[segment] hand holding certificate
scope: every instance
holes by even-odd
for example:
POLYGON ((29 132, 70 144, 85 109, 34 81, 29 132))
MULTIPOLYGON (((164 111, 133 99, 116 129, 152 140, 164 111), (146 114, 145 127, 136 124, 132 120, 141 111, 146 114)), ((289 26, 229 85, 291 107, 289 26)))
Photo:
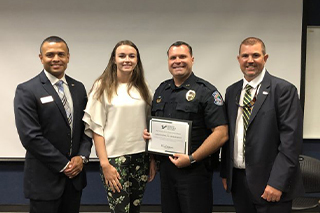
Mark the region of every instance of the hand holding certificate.
POLYGON ((175 153, 189 154, 190 147, 189 140, 191 132, 191 127, 192 123, 191 121, 172 119, 166 119, 155 117, 151 117, 148 124, 149 129, 149 133, 151 133, 152 137, 147 143, 146 147, 146 151, 158 154, 167 155, 171 155, 175 153))

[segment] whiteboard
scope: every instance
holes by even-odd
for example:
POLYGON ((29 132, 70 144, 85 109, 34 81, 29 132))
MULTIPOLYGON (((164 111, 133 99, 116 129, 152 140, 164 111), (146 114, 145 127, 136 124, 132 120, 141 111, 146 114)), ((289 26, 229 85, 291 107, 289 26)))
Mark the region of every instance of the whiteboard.
POLYGON ((305 94, 304 119, 304 135, 303 133, 305 139, 320 139, 320 112, 318 107, 320 106, 320 100, 319 96, 320 92, 320 27, 307 27, 307 42, 306 61, 305 94))
POLYGON ((0 145, 0 157, 7 158, 23 158, 25 151, 19 140, 14 122, 13 107, 13 100, 16 86, 38 74, 43 69, 38 57, 40 43, 47 37, 51 35, 58 35, 66 40, 70 48, 70 62, 67 70, 67 74, 84 83, 88 92, 94 81, 102 72, 106 66, 112 49, 118 41, 126 39, 132 40, 139 48, 147 80, 153 92, 162 81, 171 77, 168 70, 166 51, 171 44, 178 40, 186 41, 193 47, 195 60, 193 70, 196 75, 207 80, 217 87, 224 96, 226 87, 243 77, 236 59, 240 42, 249 35, 259 37, 265 42, 269 56, 266 68, 273 74, 291 82, 300 88, 302 5, 302 0, 270 0, 266 1, 246 0, 163 0, 159 1, 151 0, 124 0, 120 1, 108 0, 70 0, 66 1, 36 0, 23 1, 19 0, 0 0, 0 7, 0 63, 0 69, 2 74, 0 110, 2 114, 0 125, 1 136, 0 145))

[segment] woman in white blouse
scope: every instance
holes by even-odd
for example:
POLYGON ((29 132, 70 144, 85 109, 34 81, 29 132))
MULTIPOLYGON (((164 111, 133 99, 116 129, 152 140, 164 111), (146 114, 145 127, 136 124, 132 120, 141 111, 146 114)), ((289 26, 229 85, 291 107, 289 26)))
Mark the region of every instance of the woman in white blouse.
POLYGON ((93 138, 97 155, 99 158, 101 169, 101 175, 106 191, 111 212, 128 212, 133 213, 140 212, 140 206, 147 181, 151 181, 155 175, 155 162, 145 152, 145 142, 142 136, 143 131, 146 127, 147 116, 150 112, 151 98, 150 90, 145 82, 144 73, 138 49, 135 44, 128 40, 124 40, 117 43, 112 52, 107 66, 103 73, 95 82, 90 92, 88 101, 83 120, 86 125, 85 133, 93 138))

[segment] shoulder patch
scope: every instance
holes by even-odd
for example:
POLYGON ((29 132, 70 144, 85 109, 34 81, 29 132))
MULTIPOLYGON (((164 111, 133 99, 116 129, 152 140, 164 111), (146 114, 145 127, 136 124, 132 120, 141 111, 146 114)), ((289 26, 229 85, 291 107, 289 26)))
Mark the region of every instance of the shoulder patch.
POLYGON ((223 105, 223 101, 222 97, 218 91, 214 91, 212 94, 212 95, 214 99, 214 103, 219 106, 222 106, 223 105))

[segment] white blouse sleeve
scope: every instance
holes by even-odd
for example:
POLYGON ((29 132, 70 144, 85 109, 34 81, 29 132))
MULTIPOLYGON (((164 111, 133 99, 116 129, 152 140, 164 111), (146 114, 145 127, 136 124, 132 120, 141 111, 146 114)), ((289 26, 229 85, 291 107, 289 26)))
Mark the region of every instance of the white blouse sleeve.
POLYGON ((105 100, 104 93, 99 100, 95 97, 95 93, 98 87, 98 83, 96 83, 93 88, 93 89, 89 95, 87 105, 85 110, 84 111, 84 115, 83 120, 85 123, 85 134, 90 137, 93 137, 92 133, 94 132, 95 133, 99 135, 104 136, 104 128, 107 121, 107 112, 105 104, 105 100))

